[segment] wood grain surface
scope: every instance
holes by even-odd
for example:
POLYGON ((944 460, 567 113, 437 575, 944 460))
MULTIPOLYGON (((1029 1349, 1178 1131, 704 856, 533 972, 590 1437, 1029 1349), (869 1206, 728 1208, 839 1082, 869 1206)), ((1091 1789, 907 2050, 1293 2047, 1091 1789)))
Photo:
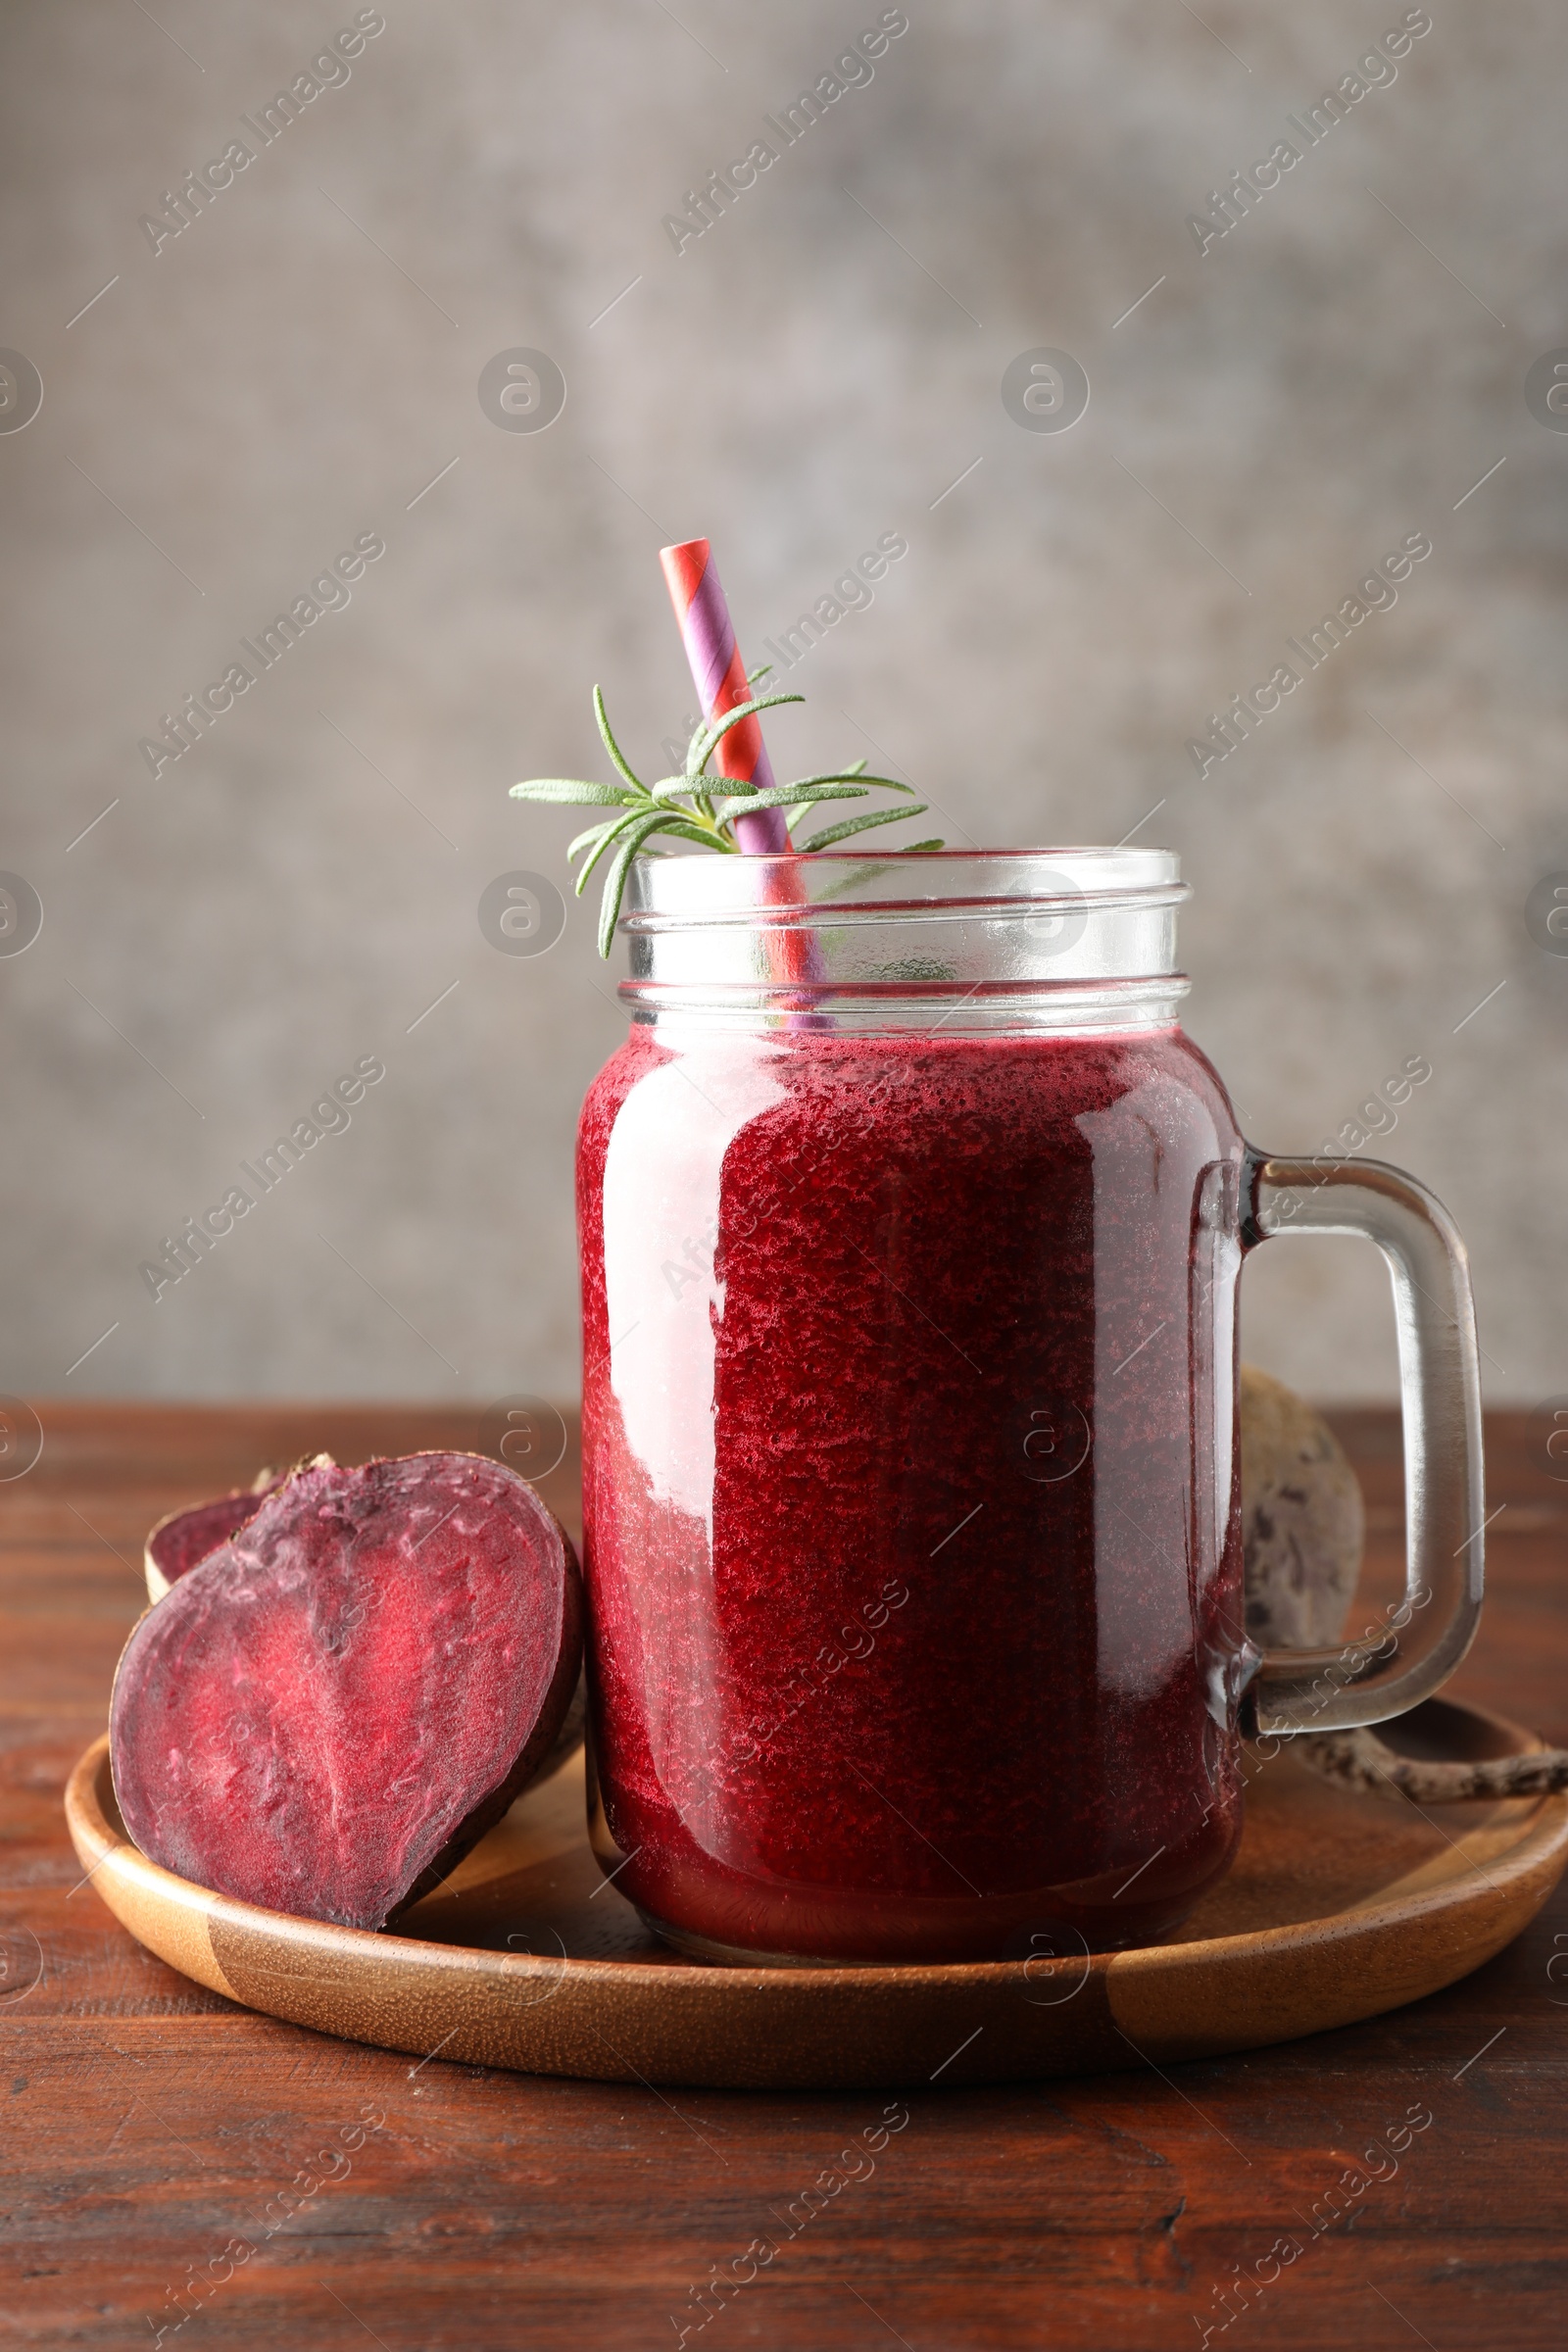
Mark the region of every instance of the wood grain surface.
MULTIPOLYGON (((1461 1984, 1379 2021, 1240 2057, 1027 2086, 821 2094, 670 2090, 536 2078, 384 2053, 260 2018, 201 1989, 140 1950, 80 1881, 60 1809, 69 1768, 103 1724, 114 1658, 142 1602, 140 1542, 154 1518, 320 1446, 342 1457, 477 1443, 477 1414, 445 1408, 156 1408, 40 1403, 46 1449, 29 1474, 0 1488, 0 1726, 4 1739, 0 1933, 6 2328, 25 2345, 248 2347, 556 2348, 757 2345, 789 2352, 1080 2346, 1100 2351, 1209 2343, 1556 2352, 1568 2336, 1568 1900, 1561 1890, 1516 1943, 1461 1984)), ((1483 1635, 1454 1690, 1568 1740, 1568 1487, 1552 1479, 1540 1423, 1501 1415, 1490 1427, 1490 1592, 1483 1635)), ((1337 1419, 1368 1493, 1373 1598, 1395 1583, 1401 1529, 1397 1424, 1381 1412, 1337 1419)), ((576 1482, 569 1457, 544 1491, 571 1525, 576 1482)))
MULTIPOLYGON (((1326 1781, 1286 1748, 1248 1751, 1244 1833, 1229 1872, 1164 1942, 1093 1956, 1055 1936, 1050 1952, 987 1964, 897 1964, 847 1968, 696 1963, 654 1935, 601 1868, 588 1842, 584 1752, 525 1794, 443 1883, 383 1934, 279 1913, 226 1897, 158 1867, 129 1841, 115 1798, 106 1739, 85 1751, 66 1790, 66 1815, 77 1860, 98 1897, 145 1948, 211 1991, 273 2018, 422 2059, 439 2045, 445 2061, 671 2088, 838 2089, 1013 2083, 1239 2053, 1357 2023, 1455 1984, 1518 1937, 1555 1889, 1568 1858, 1568 1794, 1473 1802, 1447 1816, 1326 1781)), ((1398 1722, 1397 1737, 1453 1760, 1528 1751, 1532 1735, 1465 1703, 1435 1697, 1398 1722)))

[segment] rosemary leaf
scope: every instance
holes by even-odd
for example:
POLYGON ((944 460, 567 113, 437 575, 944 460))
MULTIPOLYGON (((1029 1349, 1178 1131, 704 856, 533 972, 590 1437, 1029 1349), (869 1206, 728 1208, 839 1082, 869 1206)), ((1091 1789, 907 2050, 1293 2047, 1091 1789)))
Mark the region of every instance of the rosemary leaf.
POLYGON ((905 782, 888 776, 865 774, 862 760, 842 769, 796 780, 808 784, 819 784, 855 781, 868 788, 881 787, 911 797, 915 788, 905 782))
POLYGON ((586 780, 544 778, 520 782, 510 788, 510 796, 525 801, 573 806, 630 806, 645 798, 640 785, 635 791, 586 780))
POLYGON ((660 828, 661 834, 666 837, 692 841, 709 850, 730 855, 740 855, 737 845, 723 834, 699 824, 681 820, 678 812, 665 819, 660 828))
POLYGON ((793 784, 727 799, 724 811, 725 821, 771 808, 792 806, 797 803, 865 796, 867 787, 860 785, 815 785, 793 784))
POLYGON ((609 958, 631 861, 650 833, 660 829, 664 819, 658 813, 634 819, 617 851, 605 882, 598 928, 598 947, 602 958, 609 958))
POLYGON ((662 805, 672 804, 681 796, 690 794, 697 796, 696 779, 683 775, 678 777, 667 777, 648 788, 651 799, 662 805))
POLYGON ((811 836, 802 847, 807 852, 819 851, 870 829, 894 822, 902 822, 926 812, 928 805, 916 803, 912 808, 901 807, 860 813, 811 836))
POLYGON ((577 874, 574 887, 576 895, 581 896, 590 875, 604 853, 614 843, 636 831, 639 840, 665 823, 665 811, 650 810, 645 803, 603 828, 577 874))
POLYGON ((611 728, 601 687, 596 684, 594 690, 594 709, 599 731, 614 766, 628 784, 641 794, 643 788, 621 753, 611 728))
POLYGON ((623 816, 611 819, 587 829, 576 836, 567 846, 566 855, 568 861, 605 836, 613 834, 624 820, 623 816))
POLYGON ((702 775, 712 753, 723 736, 744 719, 764 710, 790 703, 803 703, 805 698, 799 694, 775 693, 738 704, 717 720, 698 730, 692 739, 687 758, 687 775, 693 778, 702 775))

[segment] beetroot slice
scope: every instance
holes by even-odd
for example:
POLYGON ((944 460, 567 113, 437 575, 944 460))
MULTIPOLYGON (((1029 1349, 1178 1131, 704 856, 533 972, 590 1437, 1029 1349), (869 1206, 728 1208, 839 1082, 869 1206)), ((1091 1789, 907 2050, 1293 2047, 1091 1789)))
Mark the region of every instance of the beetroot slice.
POLYGON ((117 1670, 110 1723, 115 1790, 128 1835, 149 1859, 208 1888, 275 1910, 374 1929, 437 1882, 505 1810, 554 1743, 573 1695, 581 1658, 582 1607, 577 1560, 561 1525, 518 1475, 481 1456, 431 1453, 346 1469, 323 1464, 299 1471, 220 1550, 181 1577, 134 1628, 117 1670))

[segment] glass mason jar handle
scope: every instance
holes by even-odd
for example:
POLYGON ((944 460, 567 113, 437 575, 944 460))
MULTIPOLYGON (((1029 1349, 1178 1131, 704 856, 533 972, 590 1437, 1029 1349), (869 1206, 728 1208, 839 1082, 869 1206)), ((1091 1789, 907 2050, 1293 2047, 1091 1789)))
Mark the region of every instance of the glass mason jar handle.
POLYGON ((1404 1447, 1407 1544, 1404 1598, 1382 1629, 1335 1648, 1267 1650, 1247 1694, 1247 1710, 1260 1735, 1327 1731, 1373 1724, 1402 1713, 1439 1689, 1464 1657, 1477 1629, 1483 1594, 1484 1487, 1478 1349, 1466 1251, 1449 1216, 1426 1188, 1389 1165, 1365 1161, 1319 1162, 1270 1157, 1249 1149, 1243 1247, 1285 1234, 1360 1236, 1376 1242, 1390 1269, 1397 1329, 1404 1447))

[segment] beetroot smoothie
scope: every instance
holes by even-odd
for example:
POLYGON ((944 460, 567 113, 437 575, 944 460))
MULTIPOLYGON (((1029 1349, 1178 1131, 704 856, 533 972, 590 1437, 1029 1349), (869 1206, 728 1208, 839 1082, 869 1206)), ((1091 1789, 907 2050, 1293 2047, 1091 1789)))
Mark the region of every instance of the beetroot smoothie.
POLYGON ((582 1115, 577 1178, 584 1293, 586 1569, 592 1601, 596 1851, 644 1914, 694 1948, 849 1960, 1023 1956, 1041 1931, 1102 1948, 1148 1941, 1176 1924, 1228 1863, 1241 1824, 1235 1713, 1243 1654, 1233 1376, 1241 1139, 1217 1075, 1175 1025, 1087 1035, 842 1034, 777 1026, 753 1032, 636 1029, 594 1083, 582 1115))

